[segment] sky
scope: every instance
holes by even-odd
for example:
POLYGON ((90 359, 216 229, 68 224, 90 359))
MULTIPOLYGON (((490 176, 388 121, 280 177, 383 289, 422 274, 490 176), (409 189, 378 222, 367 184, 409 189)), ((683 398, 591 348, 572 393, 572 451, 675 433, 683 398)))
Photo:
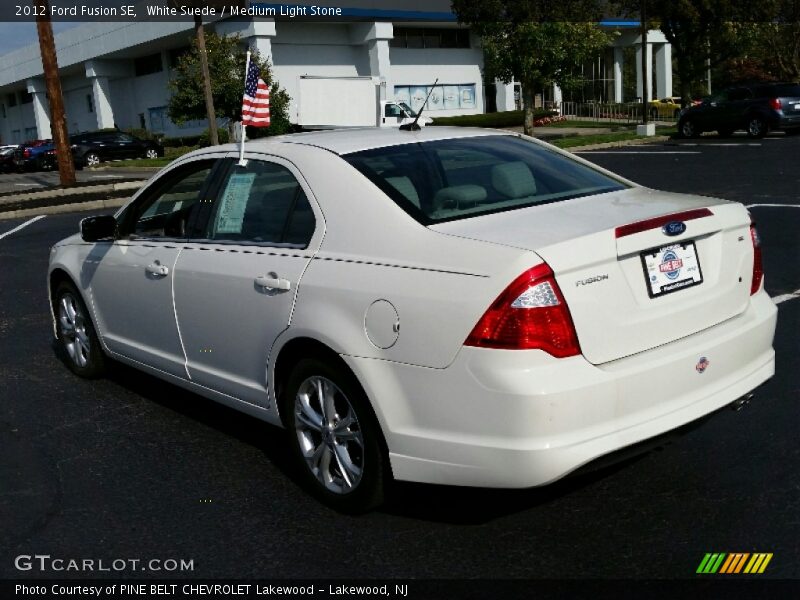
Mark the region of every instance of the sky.
MULTIPOLYGON (((31 44, 38 43, 38 38, 35 22, 0 22, 0 56, 17 49, 31 44)), ((53 22, 53 29, 55 34, 81 24, 74 22, 53 22)))

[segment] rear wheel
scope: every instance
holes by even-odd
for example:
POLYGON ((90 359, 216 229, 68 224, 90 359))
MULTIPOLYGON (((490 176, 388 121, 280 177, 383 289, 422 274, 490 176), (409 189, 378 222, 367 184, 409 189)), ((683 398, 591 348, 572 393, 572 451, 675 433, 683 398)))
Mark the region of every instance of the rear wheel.
POLYGON ((768 127, 766 122, 761 116, 754 115, 749 118, 747 122, 747 133, 750 138, 762 138, 768 133, 768 127))
POLYGON ((158 158, 158 153, 156 149, 150 148, 151 149, 147 149, 145 153, 145 157, 149 159, 153 159, 158 158))
POLYGON ((54 307, 57 323, 57 338, 66 356, 66 364, 75 374, 87 378, 94 378, 100 376, 105 370, 105 356, 87 309, 80 295, 71 283, 63 282, 58 285, 54 298, 54 307))
POLYGON ((281 405, 297 464, 305 485, 318 498, 335 509, 349 513, 363 512, 382 503, 385 481, 389 471, 383 447, 380 429, 361 387, 350 373, 315 359, 304 359, 297 364, 290 375, 282 398, 281 405))
POLYGON ((700 132, 692 118, 686 118, 680 122, 678 127, 678 131, 681 137, 688 138, 693 138, 698 136, 700 132))
POLYGON ((93 152, 85 154, 85 162, 88 167, 93 167, 99 165, 101 161, 99 155, 93 152))
POLYGON ((650 112, 651 119, 654 121, 657 120, 657 119, 659 115, 658 111, 656 108, 652 108, 650 112))

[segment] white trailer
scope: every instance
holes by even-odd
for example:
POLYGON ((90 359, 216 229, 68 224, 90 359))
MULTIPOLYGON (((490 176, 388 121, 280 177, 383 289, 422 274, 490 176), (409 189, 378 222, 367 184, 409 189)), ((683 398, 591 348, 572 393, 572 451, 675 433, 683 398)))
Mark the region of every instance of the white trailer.
MULTIPOLYGON (((371 77, 327 77, 303 75, 298 77, 296 105, 297 105, 297 124, 307 129, 318 129, 352 127, 367 127, 371 126, 394 127, 415 121, 416 113, 405 103, 380 100, 380 84, 371 77)), ((422 116, 417 123, 422 127, 432 120, 422 116)))

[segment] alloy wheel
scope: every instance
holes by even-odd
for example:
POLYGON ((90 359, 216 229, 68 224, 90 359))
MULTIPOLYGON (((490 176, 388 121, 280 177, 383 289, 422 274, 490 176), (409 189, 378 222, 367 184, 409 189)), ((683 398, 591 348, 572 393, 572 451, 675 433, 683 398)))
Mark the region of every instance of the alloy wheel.
POLYGON ((691 120, 687 119, 681 126, 681 132, 684 137, 690 138, 695 135, 695 128, 694 124, 691 120))
POLYGON ((748 126, 748 132, 751 137, 761 137, 764 133, 765 125, 762 119, 758 117, 754 117, 749 121, 748 126))
POLYGON ((362 478, 364 463, 364 439, 355 410, 347 397, 335 383, 326 377, 316 375, 306 378, 300 385, 295 398, 294 410, 296 434, 305 463, 318 482, 331 492, 338 494, 348 494, 355 490, 362 478))
POLYGON ((87 165, 91 167, 99 165, 100 161, 100 160, 99 156, 93 153, 91 153, 86 156, 86 161, 87 165))
POLYGON ((77 366, 83 368, 88 364, 91 358, 91 347, 89 335, 86 328, 86 317, 83 313, 80 305, 72 294, 66 293, 61 296, 58 309, 58 319, 63 345, 73 363, 77 366))
POLYGON ((158 153, 156 150, 151 148, 146 151, 146 158, 151 159, 157 158, 158 157, 158 153))

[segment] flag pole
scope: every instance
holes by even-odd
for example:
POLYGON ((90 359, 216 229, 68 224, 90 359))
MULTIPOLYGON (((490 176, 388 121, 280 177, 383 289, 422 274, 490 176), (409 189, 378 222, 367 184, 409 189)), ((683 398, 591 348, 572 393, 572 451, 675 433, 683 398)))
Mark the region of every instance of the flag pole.
MULTIPOLYGON (((240 123, 241 128, 240 131, 240 153, 238 166, 246 167, 247 162, 244 158, 245 145, 246 131, 246 127, 244 123, 244 114, 240 123)), ((245 90, 246 88, 251 57, 251 53, 248 49, 246 57, 245 78, 245 90)))

